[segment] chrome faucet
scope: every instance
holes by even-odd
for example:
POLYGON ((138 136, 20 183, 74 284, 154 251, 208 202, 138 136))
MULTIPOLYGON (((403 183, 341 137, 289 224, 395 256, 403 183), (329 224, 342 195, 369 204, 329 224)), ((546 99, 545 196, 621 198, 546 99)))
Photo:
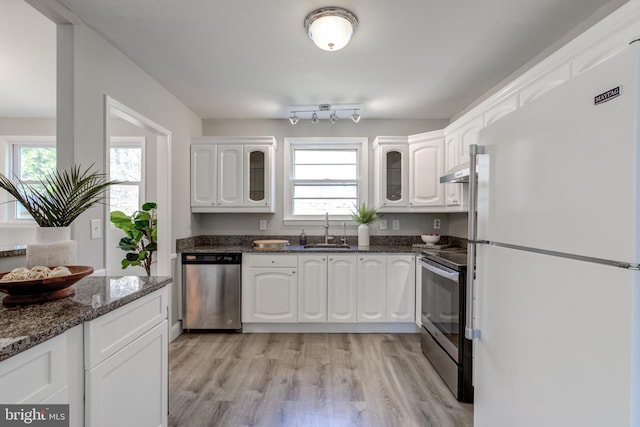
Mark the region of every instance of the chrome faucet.
POLYGON ((324 228, 325 228, 324 237, 324 244, 327 245, 329 244, 329 240, 333 240, 334 237, 333 236, 329 236, 329 215, 327 211, 325 214, 325 216, 326 220, 324 228))
POLYGON ((342 223, 343 229, 343 238, 341 239, 343 247, 344 246, 348 246, 347 243, 347 231, 346 222, 344 222, 342 223))

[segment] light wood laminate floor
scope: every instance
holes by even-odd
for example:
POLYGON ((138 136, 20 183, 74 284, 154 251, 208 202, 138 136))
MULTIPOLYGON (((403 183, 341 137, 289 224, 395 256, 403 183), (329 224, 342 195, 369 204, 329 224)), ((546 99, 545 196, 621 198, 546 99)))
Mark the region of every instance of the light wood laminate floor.
POLYGON ((204 333, 200 334, 184 334, 170 344, 169 363, 169 426, 197 426, 234 427, 245 426, 288 427, 335 426, 392 427, 431 426, 436 427, 473 426, 473 406, 457 402, 420 351, 420 334, 230 334, 204 333))

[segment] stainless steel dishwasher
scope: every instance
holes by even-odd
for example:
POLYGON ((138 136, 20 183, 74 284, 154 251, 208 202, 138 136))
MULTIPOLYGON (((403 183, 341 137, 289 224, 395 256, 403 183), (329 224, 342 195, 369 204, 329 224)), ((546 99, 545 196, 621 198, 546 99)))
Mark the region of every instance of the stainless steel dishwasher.
POLYGON ((241 261, 242 255, 238 253, 219 254, 213 253, 182 253, 182 268, 184 291, 184 330, 218 330, 222 329, 241 330, 241 261))

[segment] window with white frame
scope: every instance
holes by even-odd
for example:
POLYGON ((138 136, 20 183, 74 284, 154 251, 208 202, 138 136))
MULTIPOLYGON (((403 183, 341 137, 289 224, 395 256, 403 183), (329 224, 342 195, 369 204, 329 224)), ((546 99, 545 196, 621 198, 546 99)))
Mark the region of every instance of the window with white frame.
POLYGON ((109 187, 109 199, 110 211, 121 211, 127 214, 133 214, 136 210, 140 209, 141 204, 141 200, 144 195, 143 181, 145 165, 144 160, 145 156, 144 151, 144 137, 130 137, 132 138, 123 137, 119 138, 115 137, 111 139, 110 148, 110 158, 109 179, 120 181, 120 183, 109 187))
MULTIPOLYGON (((15 182, 19 179, 25 183, 37 187, 42 187, 40 183, 43 178, 56 170, 56 146, 54 140, 49 137, 39 137, 37 138, 25 138, 24 140, 12 141, 9 143, 11 152, 10 171, 7 176, 15 182)), ((10 207, 8 215, 8 220, 32 220, 31 216, 19 202, 9 203, 10 207)))
POLYGON ((284 188, 285 220, 315 220, 324 218, 326 212, 335 219, 348 219, 354 206, 366 200, 367 190, 367 138, 331 138, 285 138, 285 183, 284 188))

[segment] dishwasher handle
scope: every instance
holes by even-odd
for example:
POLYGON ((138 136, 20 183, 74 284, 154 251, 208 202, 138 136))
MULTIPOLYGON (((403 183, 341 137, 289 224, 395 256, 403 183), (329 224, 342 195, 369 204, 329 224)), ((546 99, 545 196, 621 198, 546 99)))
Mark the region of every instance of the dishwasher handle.
POLYGON ((209 265, 222 264, 228 265, 229 264, 241 264, 242 254, 240 253, 182 253, 182 264, 205 264, 209 265))

